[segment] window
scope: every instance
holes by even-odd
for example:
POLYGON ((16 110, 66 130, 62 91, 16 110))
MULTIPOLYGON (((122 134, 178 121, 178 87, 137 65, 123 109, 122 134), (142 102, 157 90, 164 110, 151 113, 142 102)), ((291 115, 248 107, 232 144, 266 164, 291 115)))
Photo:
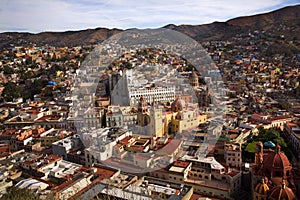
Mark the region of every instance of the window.
POLYGON ((281 175, 280 171, 275 171, 275 177, 280 177, 281 175))

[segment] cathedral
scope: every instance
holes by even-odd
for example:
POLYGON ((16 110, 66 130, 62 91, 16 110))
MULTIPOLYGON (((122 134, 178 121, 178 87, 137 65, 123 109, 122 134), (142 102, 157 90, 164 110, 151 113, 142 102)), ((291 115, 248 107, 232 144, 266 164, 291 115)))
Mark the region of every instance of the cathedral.
POLYGON ((285 154, 281 150, 278 144, 274 150, 263 151, 263 144, 259 141, 256 146, 255 161, 254 165, 252 168, 252 196, 254 200, 279 200, 283 199, 288 200, 296 200, 297 198, 295 194, 296 189, 293 177, 292 170, 292 166, 285 154))
POLYGON ((206 115, 199 113, 198 106, 195 104, 189 104, 187 103, 179 97, 178 97, 172 102, 170 107, 169 107, 155 103, 151 106, 147 104, 144 97, 142 96, 139 101, 138 104, 137 124, 138 128, 137 134, 148 136, 157 137, 172 137, 176 135, 181 133, 186 130, 190 130, 194 128, 197 128, 199 124, 206 122, 206 115))
POLYGON ((209 105, 211 102, 211 98, 210 93, 207 87, 208 86, 202 85, 200 87, 199 82, 199 78, 193 67, 193 70, 189 77, 189 83, 194 89, 196 96, 198 100, 198 104, 199 108, 202 108, 209 107, 209 105))

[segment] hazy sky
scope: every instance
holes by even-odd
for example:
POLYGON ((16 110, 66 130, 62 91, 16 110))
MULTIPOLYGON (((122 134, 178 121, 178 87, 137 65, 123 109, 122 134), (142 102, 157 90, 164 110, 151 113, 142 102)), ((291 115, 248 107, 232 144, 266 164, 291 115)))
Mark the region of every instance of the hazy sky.
POLYGON ((216 21, 225 21, 235 17, 249 15, 266 12, 290 5, 300 4, 300 0, 252 0, 254 1, 246 0, 105 0, 11 0, 1 0, 0 13, 0 32, 11 31, 33 32, 52 31, 79 30, 83 29, 100 27, 128 29, 129 28, 157 28, 169 24, 174 24, 178 25, 183 24, 199 24, 210 23, 216 21))

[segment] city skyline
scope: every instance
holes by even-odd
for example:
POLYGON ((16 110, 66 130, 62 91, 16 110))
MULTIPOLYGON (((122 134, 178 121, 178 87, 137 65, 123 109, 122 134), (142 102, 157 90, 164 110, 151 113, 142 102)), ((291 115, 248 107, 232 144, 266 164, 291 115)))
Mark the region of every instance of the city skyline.
POLYGON ((202 0, 197 2, 176 0, 177 1, 162 1, 164 2, 150 1, 144 2, 112 0, 108 1, 86 0, 77 0, 73 1, 67 0, 39 1, 34 0, 26 1, 15 0, 11 1, 3 1, 0 11, 0 32, 26 32, 37 33, 47 31, 57 31, 80 30, 97 27, 127 29, 134 28, 158 28, 170 24, 174 24, 179 25, 184 24, 197 25, 211 23, 217 21, 223 22, 236 17, 253 15, 268 12, 288 6, 300 4, 297 0, 293 0, 283 1, 284 0, 251 2, 247 1, 235 1, 237 0, 223 1, 218 0, 210 1, 202 0))

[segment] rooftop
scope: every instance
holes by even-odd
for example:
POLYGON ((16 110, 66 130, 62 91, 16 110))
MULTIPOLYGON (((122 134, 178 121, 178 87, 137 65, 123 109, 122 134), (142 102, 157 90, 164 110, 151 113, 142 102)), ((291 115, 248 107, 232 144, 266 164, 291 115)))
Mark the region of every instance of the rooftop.
POLYGON ((221 165, 214 157, 200 158, 196 158, 189 156, 186 155, 182 158, 187 160, 189 161, 202 163, 206 163, 209 164, 210 168, 212 169, 219 170, 223 170, 225 169, 224 166, 221 165))

